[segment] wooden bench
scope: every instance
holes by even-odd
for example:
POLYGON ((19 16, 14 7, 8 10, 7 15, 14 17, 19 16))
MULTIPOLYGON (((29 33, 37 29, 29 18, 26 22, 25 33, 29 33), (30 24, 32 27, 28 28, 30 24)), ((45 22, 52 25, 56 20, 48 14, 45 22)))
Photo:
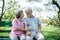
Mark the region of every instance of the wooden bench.
MULTIPOLYGON (((10 40, 9 36, 0 36, 0 40, 10 40)), ((12 30, 0 30, 0 33, 8 33, 12 30)), ((34 37, 33 40, 36 40, 34 37)))
MULTIPOLYGON (((0 36, 0 40, 10 40, 9 36, 0 36)), ((0 30, 0 33, 8 33, 12 30, 0 30)))

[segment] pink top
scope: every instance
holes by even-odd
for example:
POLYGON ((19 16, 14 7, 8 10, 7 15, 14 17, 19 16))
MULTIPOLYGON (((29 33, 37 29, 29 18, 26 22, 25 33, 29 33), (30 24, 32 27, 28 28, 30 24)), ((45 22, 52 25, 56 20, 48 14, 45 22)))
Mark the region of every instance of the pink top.
POLYGON ((12 28, 11 35, 15 35, 19 36, 24 35, 24 32, 19 30, 16 30, 16 28, 20 29, 18 28, 24 28, 24 25, 22 20, 18 20, 16 17, 12 22, 12 28))

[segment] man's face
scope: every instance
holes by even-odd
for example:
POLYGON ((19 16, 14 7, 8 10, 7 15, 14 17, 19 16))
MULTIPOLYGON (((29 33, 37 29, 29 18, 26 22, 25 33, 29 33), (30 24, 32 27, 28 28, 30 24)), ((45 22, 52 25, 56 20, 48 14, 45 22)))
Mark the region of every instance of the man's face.
POLYGON ((28 9, 26 10, 25 11, 27 16, 31 16, 32 14, 32 12, 28 9))

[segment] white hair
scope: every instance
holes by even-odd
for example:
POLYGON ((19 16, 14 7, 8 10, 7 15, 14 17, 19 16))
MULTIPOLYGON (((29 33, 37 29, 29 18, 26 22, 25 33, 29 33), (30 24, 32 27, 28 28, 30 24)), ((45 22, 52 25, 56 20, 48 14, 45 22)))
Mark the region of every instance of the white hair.
POLYGON ((24 10, 28 10, 32 12, 32 9, 29 7, 28 7, 24 10))

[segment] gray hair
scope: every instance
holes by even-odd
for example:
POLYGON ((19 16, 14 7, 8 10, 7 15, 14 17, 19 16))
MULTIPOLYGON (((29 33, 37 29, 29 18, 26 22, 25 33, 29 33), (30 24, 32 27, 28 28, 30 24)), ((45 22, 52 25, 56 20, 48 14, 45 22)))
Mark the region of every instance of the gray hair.
POLYGON ((24 10, 29 10, 31 13, 32 11, 33 10, 29 7, 24 10))
POLYGON ((16 18, 20 18, 21 14, 23 11, 24 10, 21 10, 16 13, 16 18))

